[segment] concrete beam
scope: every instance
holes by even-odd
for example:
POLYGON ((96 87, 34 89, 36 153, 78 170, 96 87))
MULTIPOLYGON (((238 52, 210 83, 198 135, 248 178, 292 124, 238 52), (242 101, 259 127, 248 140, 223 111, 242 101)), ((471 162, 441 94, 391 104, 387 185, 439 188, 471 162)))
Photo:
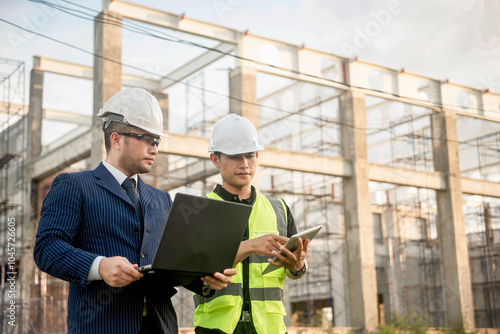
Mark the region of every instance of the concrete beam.
POLYGON ((210 177, 219 173, 219 170, 213 166, 212 162, 209 160, 207 155, 207 159, 201 160, 177 169, 166 171, 164 174, 163 180, 160 185, 160 189, 166 191, 177 188, 181 186, 201 180, 210 177))
POLYGON ((173 14, 168 12, 163 11, 120 0, 114 0, 109 4, 108 9, 120 15, 125 18, 154 25, 174 30, 196 35, 225 42, 237 44, 238 31, 213 24, 189 18, 184 15, 173 14))
MULTIPOLYGON (((379 90, 374 95, 397 100, 402 102, 430 108, 442 107, 441 97, 448 102, 453 100, 456 92, 451 92, 451 100, 448 96, 449 87, 444 87, 444 95, 439 81, 434 79, 407 73, 403 70, 398 70, 357 60, 350 63, 347 58, 307 48, 250 34, 240 32, 236 30, 188 18, 184 14, 179 15, 119 0, 103 2, 103 7, 125 18, 229 43, 238 44, 238 55, 246 58, 258 60, 261 64, 252 62, 240 61, 240 65, 252 67, 261 72, 319 84, 345 90, 349 89, 360 90, 364 93, 372 93, 371 89, 379 90), (266 53, 274 55, 274 59, 261 59, 260 51, 264 45, 272 51, 266 53), (374 73, 378 76, 381 87, 377 89, 368 77, 374 73), (422 89, 430 90, 427 94, 430 102, 421 101, 419 94, 422 89), (428 88, 422 88, 421 82, 427 82, 428 88), (339 70, 334 71, 328 70, 333 66, 339 70), (347 83, 353 85, 348 88, 347 83)), ((496 115, 484 110, 485 106, 492 106, 496 111, 499 98, 487 91, 483 92, 469 87, 458 87, 473 97, 478 102, 470 107, 480 110, 471 110, 469 115, 481 116, 485 114, 493 115, 492 119, 496 119, 496 115)), ((454 101, 447 108, 457 110, 454 101)))
MULTIPOLYGON (((94 72, 93 67, 69 62, 42 57, 39 57, 40 61, 40 65, 37 67, 40 71, 78 78, 89 80, 93 80, 93 74, 94 72)), ((139 76, 123 73, 122 74, 122 84, 126 87, 140 87, 152 91, 161 89, 160 88, 158 81, 139 76)))
POLYGON ((40 179, 56 173, 62 170, 72 164, 90 156, 92 138, 91 137, 91 130, 82 135, 55 149, 33 160, 28 168, 29 168, 29 173, 32 179, 40 179))
MULTIPOLYGON (((440 112, 444 110, 454 112, 465 116, 496 122, 500 119, 500 110, 490 109, 490 111, 483 114, 478 114, 476 110, 467 111, 466 109, 460 110, 453 106, 442 105, 441 103, 425 101, 418 99, 395 95, 391 93, 373 91, 369 88, 359 87, 349 87, 346 85, 326 79, 317 77, 313 77, 289 71, 258 64, 254 64, 253 67, 260 73, 264 73, 294 80, 301 81, 334 88, 341 90, 349 90, 363 93, 372 96, 416 106, 423 107, 435 112, 440 112)), ((497 108, 495 104, 489 102, 489 105, 497 108)), ((488 94, 488 99, 492 99, 491 98, 488 94)), ((500 98, 494 101, 500 101, 500 98)))
POLYGON ((349 63, 350 82, 352 86, 366 88, 388 93, 390 94, 399 95, 398 71, 394 69, 362 61, 357 60, 349 63))
MULTIPOLYGON (((344 177, 352 177, 352 169, 351 164, 340 157, 331 157, 293 151, 283 150, 267 147, 265 151, 259 153, 259 163, 261 167, 282 169, 310 173, 344 177)), ((437 172, 418 171, 409 169, 386 166, 368 163, 368 179, 372 181, 439 190, 447 189, 443 173, 437 172)), ((183 134, 164 132, 172 138, 163 140, 159 148, 160 153, 208 159, 209 155, 207 150, 210 139, 183 134)), ((469 179, 463 179, 467 185, 463 192, 487 196, 498 197, 500 192, 496 190, 500 185, 494 182, 480 181, 469 179)))
MULTIPOLYGON (((223 57, 224 55, 209 51, 177 69, 158 81, 139 76, 122 73, 122 85, 125 87, 140 87, 151 91, 162 90, 167 88, 188 76, 200 70, 205 66, 223 57)), ((44 57, 38 57, 40 65, 34 67, 41 71, 83 79, 92 80, 93 67, 44 57)), ((500 101, 499 94, 488 92, 483 94, 483 99, 487 99, 486 105, 484 113, 478 113, 474 114, 463 109, 455 107, 456 105, 449 106, 445 105, 443 109, 452 111, 457 114, 489 121, 498 122, 500 109, 495 113, 496 104, 489 102, 491 100, 500 101)), ((339 89, 346 89, 346 86, 333 84, 327 79, 313 78, 297 75, 289 72, 257 65, 255 66, 259 72, 290 78, 304 82, 308 82, 339 89)), ((427 108, 437 112, 442 111, 437 105, 430 102, 420 101, 411 98, 399 97, 389 94, 381 92, 368 92, 366 94, 382 98, 387 99, 384 103, 395 101, 427 108)), ((227 43, 222 43, 215 47, 223 52, 230 52, 235 49, 234 45, 227 43)), ((264 99, 272 96, 267 96, 264 99)))
POLYGON ((91 80, 93 79, 93 69, 91 66, 87 66, 79 64, 43 57, 39 57, 39 64, 35 67, 39 70, 44 72, 84 79, 91 80))
POLYGON ((213 48, 222 52, 208 51, 185 64, 179 67, 175 70, 167 75, 159 81, 157 90, 163 90, 175 84, 179 81, 184 79, 193 74, 203 69, 203 68, 225 56, 224 53, 229 53, 235 49, 235 45, 230 43, 225 43, 223 42, 213 48))
POLYGON ((371 181, 381 182, 406 186, 410 186, 438 190, 442 190, 446 189, 446 183, 444 174, 437 172, 418 171, 409 169, 387 166, 369 163, 368 179, 371 181))
POLYGON ((27 106, 13 103, 7 103, 2 101, 1 103, 0 101, 0 114, 5 114, 9 113, 11 116, 14 115, 22 116, 26 115, 28 111, 28 107, 27 106))
MULTIPOLYGON (((344 162, 343 158, 335 157, 330 157, 292 151, 281 150, 267 147, 265 151, 259 153, 258 161, 261 167, 273 168, 336 176, 351 176, 351 171, 350 164, 344 162)), ((205 138, 182 134, 167 132, 165 133, 172 138, 163 140, 159 147, 159 153, 172 154, 206 159, 210 158, 207 150, 209 146, 209 139, 205 138)))
POLYGON ((484 115, 483 94, 484 92, 481 90, 451 83, 448 81, 444 81, 441 86, 441 90, 443 105, 445 105, 450 109, 456 111, 467 111, 470 107, 473 111, 470 112, 480 115, 484 115), (466 96, 466 99, 462 98, 466 96))
MULTIPOLYGON (((48 120, 70 123, 86 126, 91 126, 91 117, 86 115, 79 114, 66 111, 62 111, 50 109, 42 109, 43 119, 48 120)), ((4 102, 0 102, 0 114, 4 113, 5 108, 9 107, 11 111, 14 110, 14 112, 10 112, 11 114, 15 114, 19 116, 23 116, 27 113, 28 109, 25 105, 13 104, 8 105, 4 102)))
MULTIPOLYGON (((340 157, 331 157, 299 152, 268 148, 259 154, 259 165, 263 167, 343 177, 352 177, 352 169, 351 164, 340 157)), ((368 163, 368 179, 372 181, 439 190, 446 190, 446 185, 444 173, 412 170, 368 163)), ((210 139, 176 133, 164 132, 172 138, 163 140, 159 148, 159 153, 208 159, 209 155, 207 149, 210 139)), ((462 178, 462 191, 467 194, 491 197, 500 197, 500 183, 466 178, 462 178)), ((38 161, 34 173, 34 178, 39 178, 40 174, 51 174, 49 165, 54 165, 49 162, 49 156, 56 157, 60 153, 47 152, 43 159, 38 161), (41 166, 48 166, 47 169, 41 166)), ((81 155, 81 151, 70 148, 65 154, 68 161, 75 161, 74 152, 77 157, 81 155)), ((83 143, 90 139, 91 135, 87 133, 74 140, 83 143)), ((57 159, 67 166, 66 160, 57 159)), ((192 171, 198 169, 188 168, 192 171)), ((60 152, 61 148, 55 150, 60 152)), ((188 175, 184 173, 182 177, 188 175)), ((209 173, 207 177, 213 175, 209 173)), ((65 145, 73 145, 69 143, 65 145)))
POLYGON ((61 122, 77 124, 83 126, 92 126, 92 120, 91 116, 73 113, 65 111, 61 111, 48 109, 43 109, 43 115, 44 120, 49 120, 61 122))
POLYGON ((184 134, 173 133, 169 132, 163 132, 167 135, 172 138, 162 140, 162 141, 159 147, 159 152, 162 153, 172 154, 182 156, 193 157, 205 159, 209 157, 208 147, 209 147, 209 138, 198 137, 184 134))
POLYGON ((489 197, 500 198, 500 183, 496 182, 486 181, 467 178, 462 178, 461 181, 462 188, 462 192, 467 194, 485 196, 489 197))
MULTIPOLYGON (((44 120, 49 120, 76 124, 86 126, 91 126, 91 118, 90 116, 64 111, 49 109, 42 109, 43 117, 44 120)), ((5 108, 9 107, 11 115, 15 114, 19 116, 23 116, 27 113, 28 109, 26 106, 17 104, 8 104, 4 102, 0 102, 0 114, 4 113, 5 108), (14 110, 14 112, 11 111, 14 110)))
POLYGON ((264 152, 259 152, 259 165, 262 167, 275 168, 287 170, 335 176, 352 176, 352 169, 350 163, 345 162, 341 157, 330 157, 293 151, 288 151, 270 148, 266 148, 264 152))

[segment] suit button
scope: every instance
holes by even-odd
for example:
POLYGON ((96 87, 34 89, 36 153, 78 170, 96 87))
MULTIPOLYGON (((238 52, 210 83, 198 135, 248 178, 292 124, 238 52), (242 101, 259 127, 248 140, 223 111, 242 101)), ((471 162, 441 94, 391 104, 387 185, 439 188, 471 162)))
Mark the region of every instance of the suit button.
POLYGON ((141 252, 141 258, 145 258, 145 253, 143 252, 141 252))
POLYGON ((139 229, 135 229, 134 232, 135 234, 139 234, 140 230, 139 229))
POLYGON ((133 207, 129 207, 129 211, 132 213, 136 212, 135 211, 133 207))

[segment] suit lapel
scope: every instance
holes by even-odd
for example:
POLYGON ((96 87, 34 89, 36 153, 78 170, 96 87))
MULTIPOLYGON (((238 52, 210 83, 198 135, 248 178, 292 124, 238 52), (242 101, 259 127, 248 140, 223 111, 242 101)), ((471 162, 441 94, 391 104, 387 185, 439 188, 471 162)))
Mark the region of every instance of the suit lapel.
POLYGON ((93 170, 93 174, 96 180, 97 185, 105 189, 114 195, 119 197, 128 203, 134 205, 124 190, 115 178, 102 163, 97 167, 97 168, 93 170))

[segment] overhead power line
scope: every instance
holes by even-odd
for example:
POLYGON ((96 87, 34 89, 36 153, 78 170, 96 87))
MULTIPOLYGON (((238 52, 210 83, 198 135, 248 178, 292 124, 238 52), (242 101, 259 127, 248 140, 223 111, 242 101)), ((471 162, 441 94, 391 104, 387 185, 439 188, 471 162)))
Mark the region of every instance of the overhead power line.
MULTIPOLYGON (((229 52, 225 52, 218 49, 206 46, 202 44, 182 39, 169 34, 164 31, 145 26, 139 23, 125 19, 119 19, 112 15, 102 12, 104 19, 100 19, 82 11, 48 2, 43 0, 27 0, 33 2, 43 4, 80 18, 91 21, 96 21, 112 25, 119 26, 126 30, 171 42, 183 44, 222 54, 222 55, 232 57, 241 60, 283 71, 292 73, 299 76, 308 77, 315 79, 323 80, 349 88, 355 88, 361 90, 387 94, 397 98, 403 98, 400 95, 393 93, 375 89, 358 86, 331 79, 326 78, 307 73, 305 73, 295 70, 274 65, 253 59, 243 57, 229 52), (70 12, 73 11, 86 15, 86 17, 79 16, 70 12)), ((403 97, 412 102, 431 104, 433 108, 442 108, 442 103, 433 102, 411 97, 403 97)), ((64 2, 92 12, 99 15, 101 12, 85 6, 66 0, 60 0, 64 2)), ((470 110, 496 113, 500 112, 496 110, 489 110, 474 108, 466 108, 470 110)), ((462 108, 460 105, 456 105, 452 107, 462 108)))
MULTIPOLYGON (((202 90, 208 93, 251 105, 284 113, 290 116, 298 115, 299 113, 295 111, 289 111, 275 107, 268 106, 253 102, 248 101, 222 93, 209 90, 205 88, 195 86, 181 80, 174 79, 167 76, 163 76, 159 74, 134 65, 127 64, 110 58, 105 57, 77 46, 54 38, 31 30, 20 26, 1 18, 0 21, 4 22, 17 28, 39 36, 68 47, 76 49, 84 53, 121 65, 121 66, 143 72, 162 79, 166 79, 192 88, 202 90)), ((301 116, 328 124, 334 124, 360 130, 371 130, 386 131, 395 136, 410 137, 414 136, 411 134, 396 134, 393 129, 389 128, 368 127, 357 127, 350 124, 346 124, 336 120, 328 119, 303 113, 299 115, 301 116)), ((469 145, 468 142, 460 142, 460 141, 445 139, 449 142, 454 142, 469 145)), ((430 140, 434 140, 433 136, 429 136, 424 139, 430 140)), ((36 0, 27 0, 36 3, 42 1, 36 0)), ((103 21, 101 22, 105 23, 108 21, 103 21)))

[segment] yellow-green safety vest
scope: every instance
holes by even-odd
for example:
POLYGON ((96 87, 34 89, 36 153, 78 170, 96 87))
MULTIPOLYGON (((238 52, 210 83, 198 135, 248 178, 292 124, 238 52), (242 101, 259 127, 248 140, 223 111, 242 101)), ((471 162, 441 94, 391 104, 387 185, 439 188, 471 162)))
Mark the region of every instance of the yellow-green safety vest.
MULTIPOLYGON (((265 275, 260 274, 268 264, 268 257, 251 254, 249 258, 249 291, 253 324, 258 334, 278 334, 287 333, 283 318, 286 313, 283 303, 283 281, 286 277, 285 270, 281 268, 265 275)), ((196 308, 194 315, 194 325, 210 329, 217 329, 226 333, 233 333, 241 316, 243 304, 243 267, 241 262, 236 265, 238 274, 232 277, 232 282, 225 288, 216 292, 212 297, 206 298, 194 293, 194 300, 196 308)), ((272 233, 287 237, 287 224, 286 207, 282 200, 274 198, 268 198, 257 193, 249 220, 249 239, 272 233)), ((206 196, 211 199, 224 200, 213 191, 206 196)))

